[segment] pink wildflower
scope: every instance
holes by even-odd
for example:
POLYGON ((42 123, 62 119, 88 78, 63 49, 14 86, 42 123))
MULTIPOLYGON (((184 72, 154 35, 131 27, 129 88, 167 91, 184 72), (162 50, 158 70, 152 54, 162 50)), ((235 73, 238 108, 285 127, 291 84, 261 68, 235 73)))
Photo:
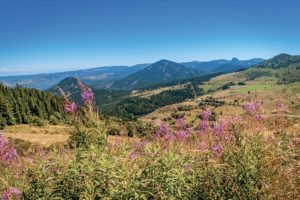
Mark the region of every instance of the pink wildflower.
POLYGON ((65 108, 66 112, 71 113, 75 112, 77 109, 77 104, 74 102, 66 102, 64 106, 65 106, 65 108))
POLYGON ((17 157, 17 152, 15 148, 11 147, 10 146, 6 139, 5 138, 2 132, 0 130, 0 161, 2 160, 6 162, 10 162, 15 158, 17 157))
POLYGON ((208 121, 204 120, 202 120, 199 122, 199 126, 198 126, 200 133, 201 133, 205 134, 209 127, 209 125, 208 121))
POLYGON ((260 113, 259 113, 255 115, 255 119, 258 121, 262 121, 264 119, 262 114, 260 113))
POLYGON ((248 102, 250 103, 246 103, 243 107, 245 111, 251 113, 256 112, 258 111, 260 107, 260 103, 258 102, 248 102))
POLYGON ((92 89, 80 82, 79 87, 80 85, 81 92, 81 96, 83 104, 90 104, 94 103, 95 100, 93 91, 92 90, 92 89))
POLYGON ((211 115, 212 114, 210 110, 206 109, 202 112, 202 119, 205 120, 209 120, 209 118, 211 115))
POLYGON ((13 199, 13 197, 16 199, 20 199, 22 193, 17 189, 15 188, 9 188, 8 190, 4 191, 4 193, 2 195, 2 200, 6 200, 13 199))
POLYGON ((176 132, 176 136, 179 140, 183 140, 187 138, 188 134, 187 136, 187 131, 183 130, 180 130, 176 132))
POLYGON ((157 130, 153 138, 153 139, 157 139, 162 137, 166 135, 171 133, 171 130, 170 129, 166 124, 162 123, 159 128, 159 130, 157 130))
POLYGON ((184 127, 185 122, 183 117, 179 118, 178 118, 176 122, 176 125, 175 125, 177 129, 183 129, 184 127))
POLYGON ((285 111, 285 105, 282 101, 279 101, 276 103, 276 107, 279 112, 285 111))
POLYGON ((212 149, 214 153, 216 156, 220 156, 222 154, 223 150, 223 146, 221 145, 215 145, 212 149))

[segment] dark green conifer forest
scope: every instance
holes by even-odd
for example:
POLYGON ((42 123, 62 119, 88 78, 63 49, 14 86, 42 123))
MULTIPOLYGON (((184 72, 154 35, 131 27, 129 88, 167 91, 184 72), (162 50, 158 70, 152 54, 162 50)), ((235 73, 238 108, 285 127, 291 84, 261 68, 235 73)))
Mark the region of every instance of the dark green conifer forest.
POLYGON ((30 89, 17 86, 14 88, 10 88, 0 84, 0 129, 7 125, 26 124, 33 123, 37 125, 42 125, 46 121, 50 121, 50 123, 57 123, 65 119, 66 115, 63 105, 63 98, 52 94, 48 92, 44 92, 34 89, 30 89))

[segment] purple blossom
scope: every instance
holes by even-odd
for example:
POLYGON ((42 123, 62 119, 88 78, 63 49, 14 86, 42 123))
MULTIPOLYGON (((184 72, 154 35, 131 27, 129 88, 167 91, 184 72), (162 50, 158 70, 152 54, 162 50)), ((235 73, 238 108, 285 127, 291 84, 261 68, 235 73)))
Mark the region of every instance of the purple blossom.
POLYGON ((259 110, 260 108, 260 103, 258 102, 252 103, 254 102, 249 102, 251 103, 246 103, 243 107, 246 112, 252 116, 258 121, 262 121, 263 119, 263 117, 259 110))
POLYGON ((248 102, 250 103, 246 103, 243 107, 246 112, 253 113, 258 111, 260 107, 260 103, 258 102, 248 102))
POLYGON ((221 135, 224 131, 226 127, 226 124, 222 122, 220 124, 214 125, 212 129, 213 129, 213 133, 216 135, 221 135))
POLYGON ((75 112, 77 109, 77 104, 74 102, 66 102, 64 106, 66 111, 66 112, 71 113, 75 112))
POLYGON ((16 188, 9 188, 8 190, 4 191, 4 193, 2 195, 2 200, 7 200, 12 199, 13 196, 15 199, 20 199, 22 193, 16 188))
POLYGON ((259 113, 255 115, 255 119, 258 121, 262 121, 264 119, 262 114, 260 113, 259 113))
POLYGON ((202 112, 202 119, 205 120, 209 120, 209 118, 211 115, 212 114, 210 110, 206 109, 202 112))
POLYGON ((279 112, 281 112, 285 111, 285 105, 282 101, 278 101, 276 104, 276 107, 279 112))
POLYGON ((177 129, 183 129, 184 127, 185 122, 183 117, 181 117, 177 119, 176 124, 177 125, 175 125, 177 129))
POLYGON ((174 135, 170 133, 166 133, 168 134, 165 134, 164 139, 168 142, 172 141, 175 137, 174 136, 174 135))
POLYGON ((216 156, 220 156, 222 154, 223 150, 223 146, 221 145, 215 145, 212 149, 214 153, 216 156))
POLYGON ((209 124, 207 120, 202 120, 199 122, 199 126, 198 126, 200 133, 204 133, 208 130, 209 126, 209 124))
POLYGON ((3 157, 6 162, 10 162, 11 161, 15 158, 17 157, 17 153, 16 149, 13 149, 6 151, 3 157))
POLYGON ((81 91, 81 96, 83 104, 90 104, 94 103, 95 97, 94 99, 94 94, 91 88, 90 88, 82 83, 79 84, 81 91))
POLYGON ((171 134, 171 130, 170 129, 166 124, 162 123, 159 128, 156 132, 153 139, 161 138, 162 137, 168 134, 171 134))
POLYGON ((183 130, 180 130, 176 132, 176 136, 179 140, 183 140, 187 138, 188 134, 187 136, 187 131, 183 130))
POLYGON ((10 162, 11 161, 15 158, 17 157, 17 152, 15 148, 10 147, 10 146, 7 141, 4 137, 3 133, 0 130, 0 160, 2 160, 6 162, 10 162))

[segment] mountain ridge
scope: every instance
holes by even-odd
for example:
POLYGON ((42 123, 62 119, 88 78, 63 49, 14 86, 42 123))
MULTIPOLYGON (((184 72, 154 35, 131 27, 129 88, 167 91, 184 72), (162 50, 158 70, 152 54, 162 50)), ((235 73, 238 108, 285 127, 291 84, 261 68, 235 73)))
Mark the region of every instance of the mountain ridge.
MULTIPOLYGON (((138 64, 131 66, 111 66, 97 67, 88 69, 84 69, 72 71, 50 73, 31 75, 9 76, 4 76, 0 77, 0 82, 8 86, 13 87, 16 85, 20 85, 25 87, 34 88, 42 90, 46 90, 57 84, 65 78, 70 77, 77 77, 81 80, 92 86, 96 88, 111 88, 114 83, 115 82, 124 78, 132 74, 142 70, 148 66, 152 63, 146 63, 144 64, 138 64)), ((235 71, 229 68, 232 66, 222 66, 226 68, 223 70, 221 66, 230 62, 230 60, 222 59, 207 61, 199 61, 183 62, 177 63, 186 67, 196 71, 201 74, 208 73, 221 72, 223 71, 228 72, 235 71)), ((243 68, 246 66, 233 66, 232 68, 236 70, 237 69, 243 68)), ((248 67, 247 60, 241 62, 248 67)))
POLYGON ((112 88, 119 89, 141 89, 159 83, 163 83, 171 81, 189 78, 195 77, 201 74, 197 71, 180 64, 166 59, 162 59, 148 66, 142 70, 132 74, 125 78, 115 82, 112 86, 112 88))

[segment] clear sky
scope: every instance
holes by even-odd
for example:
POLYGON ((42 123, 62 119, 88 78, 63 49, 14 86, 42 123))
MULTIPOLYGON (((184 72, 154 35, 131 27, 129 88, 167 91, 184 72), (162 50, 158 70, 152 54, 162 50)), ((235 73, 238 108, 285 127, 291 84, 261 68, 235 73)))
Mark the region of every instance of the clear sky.
POLYGON ((25 74, 86 68, 111 65, 130 65, 141 63, 153 62, 163 58, 177 61, 206 60, 237 57, 241 59, 256 57, 269 58, 279 53, 300 54, 300 0, 295 0, 0 0, 0 75, 25 74))

